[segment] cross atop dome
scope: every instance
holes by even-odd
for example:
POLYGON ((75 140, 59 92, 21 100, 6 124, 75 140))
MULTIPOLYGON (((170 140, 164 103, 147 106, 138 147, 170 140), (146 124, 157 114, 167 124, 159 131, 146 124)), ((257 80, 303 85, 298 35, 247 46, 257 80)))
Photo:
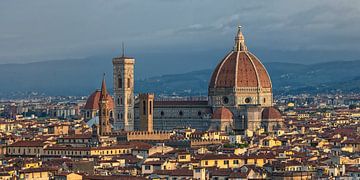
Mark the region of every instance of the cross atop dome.
POLYGON ((241 30, 242 26, 239 25, 238 27, 238 31, 236 36, 235 37, 235 42, 234 51, 247 51, 247 48, 245 44, 245 40, 244 35, 243 35, 241 30))

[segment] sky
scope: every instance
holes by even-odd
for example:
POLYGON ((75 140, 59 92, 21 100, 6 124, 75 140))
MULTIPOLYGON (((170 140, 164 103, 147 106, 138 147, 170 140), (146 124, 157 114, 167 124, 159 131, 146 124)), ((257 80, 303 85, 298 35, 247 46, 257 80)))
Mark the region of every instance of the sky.
MULTIPOLYGON (((140 58, 140 66, 146 66, 154 59, 155 64, 166 69, 184 59, 186 63, 180 71, 187 71, 189 62, 195 62, 191 70, 202 69, 211 67, 232 48, 235 34, 239 24, 243 26, 243 30, 249 50, 254 52, 264 62, 313 63, 340 60, 360 60, 360 0, 255 0, 150 0, 44 0, 1 0, 0 5, 0 64, 11 63, 25 63, 50 60, 86 58, 96 56, 108 55, 112 56, 121 54, 121 43, 125 43, 126 54, 140 58)), ((170 67, 165 73, 173 71, 170 67)))

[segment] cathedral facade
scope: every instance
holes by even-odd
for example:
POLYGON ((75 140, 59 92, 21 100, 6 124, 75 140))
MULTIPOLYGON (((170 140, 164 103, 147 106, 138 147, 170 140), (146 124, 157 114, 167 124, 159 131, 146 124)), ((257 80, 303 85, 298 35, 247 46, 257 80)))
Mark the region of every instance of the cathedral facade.
POLYGON ((171 130, 175 128, 182 128, 191 127, 199 130, 240 131, 248 130, 255 131, 262 128, 266 131, 272 131, 276 129, 282 128, 283 120, 279 111, 273 107, 272 84, 268 73, 266 69, 259 59, 247 49, 243 33, 239 27, 238 31, 235 37, 235 44, 232 50, 219 62, 210 78, 208 89, 208 101, 172 101, 156 100, 153 94, 146 93, 140 94, 135 99, 134 92, 134 69, 135 59, 127 57, 117 57, 113 59, 114 95, 114 112, 115 128, 119 130, 131 131, 136 130, 144 131, 163 130, 171 130))

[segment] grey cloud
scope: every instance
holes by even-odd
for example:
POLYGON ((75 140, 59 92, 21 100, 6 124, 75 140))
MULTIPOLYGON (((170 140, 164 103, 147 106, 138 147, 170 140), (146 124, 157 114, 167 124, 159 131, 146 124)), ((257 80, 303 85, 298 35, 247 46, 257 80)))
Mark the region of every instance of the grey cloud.
POLYGON ((233 37, 238 24, 243 25, 245 34, 251 47, 256 48, 294 51, 299 50, 348 50, 357 51, 360 47, 359 41, 360 19, 360 0, 344 0, 276 0, 272 1, 264 0, 257 1, 231 0, 222 1, 214 0, 158 0, 154 1, 138 0, 125 0, 121 1, 113 0, 100 1, 90 0, 70 0, 54 1, 40 0, 36 1, 14 0, 0 1, 0 63, 13 62, 22 62, 73 57, 85 57, 98 54, 109 49, 118 48, 123 40, 139 51, 161 51, 162 47, 177 46, 185 50, 190 44, 205 49, 219 48, 224 49, 232 46, 233 37), (331 44, 337 42, 336 48, 331 44))

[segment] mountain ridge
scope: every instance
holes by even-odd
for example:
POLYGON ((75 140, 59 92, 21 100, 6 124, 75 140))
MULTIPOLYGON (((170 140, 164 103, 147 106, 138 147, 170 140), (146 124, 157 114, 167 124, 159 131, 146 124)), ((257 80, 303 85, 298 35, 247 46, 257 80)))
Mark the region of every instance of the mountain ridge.
MULTIPOLYGON (((112 65, 108 58, 91 57, 83 59, 74 59, 34 62, 26 64, 0 64, 0 84, 2 84, 0 91, 0 96, 3 97, 9 96, 15 92, 27 92, 31 91, 43 93, 47 95, 88 95, 94 90, 99 88, 103 72, 111 75, 106 76, 110 93, 112 90, 112 65)), ((339 90, 348 91, 358 91, 360 88, 360 60, 355 60, 351 61, 335 61, 310 64, 276 62, 264 63, 270 75, 275 93, 292 93, 304 91, 308 88, 310 92, 333 91, 339 90)), ((140 78, 136 79, 135 92, 155 92, 156 94, 179 95, 206 95, 208 84, 213 69, 203 69, 181 73, 167 74, 145 78, 140 78)), ((135 71, 150 71, 152 69, 137 69, 136 67, 135 71)))

